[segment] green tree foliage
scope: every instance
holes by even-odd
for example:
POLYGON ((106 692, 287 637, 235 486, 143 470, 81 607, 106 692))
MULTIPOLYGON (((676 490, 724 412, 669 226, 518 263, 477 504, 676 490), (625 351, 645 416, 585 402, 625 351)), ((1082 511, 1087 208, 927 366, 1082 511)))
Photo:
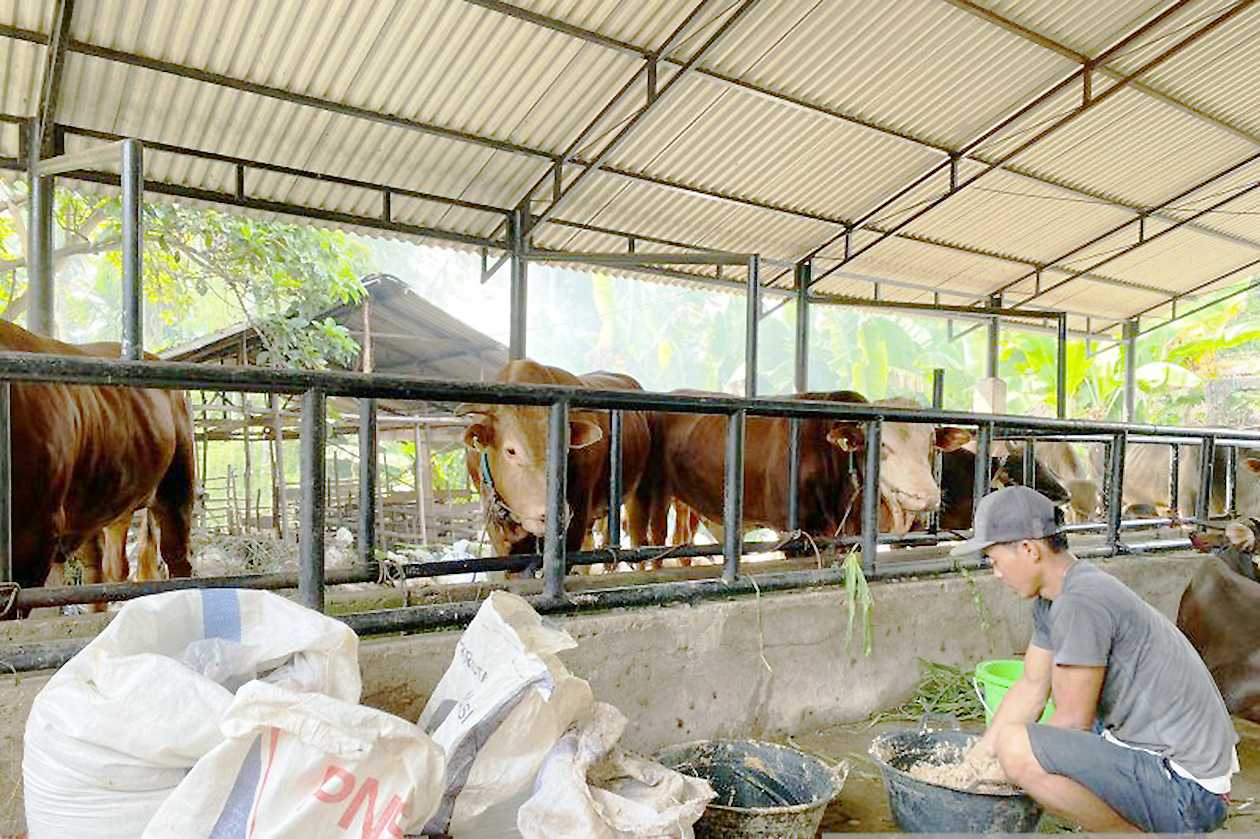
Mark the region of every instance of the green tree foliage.
MULTIPOLYGON (((352 362, 359 347, 345 328, 321 314, 335 305, 359 300, 364 292, 359 277, 370 270, 370 249, 357 237, 296 222, 261 221, 220 210, 166 203, 149 203, 144 206, 145 254, 146 344, 158 348, 193 338, 233 322, 247 321, 259 332, 264 346, 258 362, 274 366, 312 368, 352 362)), ((59 189, 55 200, 54 264, 59 284, 74 291, 58 294, 59 317, 70 334, 97 337, 115 334, 120 322, 121 222, 119 197, 59 189)), ((0 188, 7 212, 0 214, 0 270, 9 269, 8 283, 0 283, 0 297, 6 319, 15 319, 25 311, 26 187, 20 182, 0 188)))

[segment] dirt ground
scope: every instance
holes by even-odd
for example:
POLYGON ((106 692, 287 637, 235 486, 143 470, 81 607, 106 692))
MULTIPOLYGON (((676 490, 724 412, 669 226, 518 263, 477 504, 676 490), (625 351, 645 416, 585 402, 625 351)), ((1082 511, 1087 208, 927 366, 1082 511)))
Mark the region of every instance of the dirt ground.
MULTIPOLYGON (((835 727, 784 741, 791 745, 834 762, 843 759, 849 760, 851 770, 841 795, 828 807, 821 825, 822 833, 863 833, 896 832, 897 828, 892 819, 879 770, 866 752, 870 742, 878 734, 913 726, 906 722, 871 724, 863 722, 835 727)), ((1241 774, 1234 777, 1231 809, 1224 830, 1228 832, 1260 833, 1260 725, 1235 719, 1235 726, 1241 738, 1238 748, 1241 774)), ((1047 815, 1042 821, 1041 833, 1074 832, 1073 827, 1047 815)), ((979 730, 975 725, 963 725, 964 729, 979 730)))

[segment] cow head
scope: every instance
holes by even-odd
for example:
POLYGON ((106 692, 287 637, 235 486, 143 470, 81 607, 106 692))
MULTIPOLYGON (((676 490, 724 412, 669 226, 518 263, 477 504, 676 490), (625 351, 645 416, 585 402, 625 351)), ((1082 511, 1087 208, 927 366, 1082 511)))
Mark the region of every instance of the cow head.
MULTIPOLYGON (((956 450, 972 439, 972 433, 965 429, 947 426, 939 427, 926 423, 902 423, 890 422, 884 424, 881 442, 880 475, 881 498, 891 517, 893 532, 900 534, 909 531, 917 514, 931 512, 940 508, 941 492, 934 479, 932 470, 933 454, 937 449, 943 452, 956 450)), ((916 401, 900 400, 883 400, 874 404, 902 408, 922 408, 916 401)))
POLYGON ((1258 570, 1260 563, 1256 556, 1257 537, 1260 532, 1260 521, 1254 518, 1236 520, 1225 525, 1223 529, 1212 529, 1188 533, 1192 545, 1201 552, 1214 554, 1222 559, 1233 571, 1254 581, 1260 581, 1258 570))
MULTIPOLYGON (((546 449, 548 418, 548 408, 525 406, 461 406, 457 413, 471 421, 463 437, 465 446, 486 458, 490 478, 500 499, 525 531, 537 537, 545 536, 547 500, 546 485, 547 466, 546 449)), ((604 436, 602 427, 591 418, 576 412, 570 418, 570 449, 582 449, 599 442, 604 436)), ((489 490, 483 483, 483 495, 489 490)))

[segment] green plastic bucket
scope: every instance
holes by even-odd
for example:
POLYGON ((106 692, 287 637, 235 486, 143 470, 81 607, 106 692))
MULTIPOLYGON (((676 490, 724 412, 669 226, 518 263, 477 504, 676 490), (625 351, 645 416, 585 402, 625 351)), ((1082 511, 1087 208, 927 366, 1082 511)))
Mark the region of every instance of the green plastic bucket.
MULTIPOLYGON (((986 725, 992 722, 993 717, 1007 692, 1023 673, 1023 662, 1019 660, 988 660, 977 664, 975 671, 975 687, 977 695, 985 707, 985 715, 986 725)), ((1046 722, 1054 712, 1054 704, 1050 699, 1039 722, 1046 722)))

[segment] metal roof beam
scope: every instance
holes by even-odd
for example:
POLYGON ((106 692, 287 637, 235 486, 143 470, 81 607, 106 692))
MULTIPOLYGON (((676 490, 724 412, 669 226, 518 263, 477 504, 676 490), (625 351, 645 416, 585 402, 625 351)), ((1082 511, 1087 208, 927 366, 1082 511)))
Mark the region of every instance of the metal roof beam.
MULTIPOLYGON (((1124 79, 1122 72, 1094 61, 1087 56, 1051 38, 1015 22, 997 12, 982 6, 972 0, 942 0, 949 4, 1081 65, 1093 65, 1093 69, 1115 80, 1124 79)), ((1134 81, 1129 86, 1135 91, 1162 102, 1260 147, 1260 137, 1224 119, 1207 113, 1183 101, 1144 82, 1134 81)))
MULTIPOLYGON (((1167 300, 1141 310, 1111 324, 1107 329, 1111 329, 1121 324, 1124 320, 1141 317, 1179 300, 1187 299, 1206 290, 1216 284, 1224 281, 1235 275, 1252 268, 1260 268, 1260 257, 1197 285, 1190 289, 1173 295, 1167 300)), ((1194 310, 1197 311, 1220 302, 1244 291, 1254 288, 1258 284, 1254 283, 1244 289, 1210 302, 1194 310)), ((1140 333, 1144 334, 1193 313, 1187 311, 1140 333)))
POLYGON ((53 154, 53 131, 62 92, 62 80, 65 62, 65 53, 70 41, 75 0, 55 0, 52 15, 52 35, 45 51, 45 60, 36 115, 36 128, 39 147, 38 156, 47 156, 53 154))
MULTIPOLYGON (((840 265, 846 264, 869 251, 1017 156, 1035 146, 1051 134, 1107 101, 1140 76, 1169 59, 1249 8, 1257 0, 1240 0, 1229 9, 1167 48, 1100 94, 1091 96, 1070 112, 1002 154, 983 169, 960 183, 951 182, 949 190, 879 235, 876 240, 847 255, 840 265)), ((1089 67, 1081 67, 969 142, 959 153, 964 154, 972 152, 1016 122, 1076 83, 1082 82, 1090 72, 1089 67)), ((1101 64, 1185 8, 1191 0, 1179 0, 1141 26, 1119 40, 1094 59, 1101 64)), ((815 282, 825 277, 825 273, 815 278, 815 282)), ((875 210, 882 211, 890 201, 875 210)), ((938 166, 936 172, 945 168, 938 166)))
MULTIPOLYGON (((1095 271, 1099 268, 1193 222, 1198 219, 1260 188, 1260 180, 1206 207, 1152 235, 1145 235, 1140 225, 1138 240, 1132 244, 1103 258, 1080 271, 1073 272, 1067 277, 1049 286, 1038 288, 1025 302, 1041 296, 1095 271)), ((1181 199, 1260 160, 1260 151, 1165 202, 1165 206, 1181 199)), ((1130 221, 1117 226, 1042 267, 1048 267, 1092 246, 1119 232, 1134 222, 1130 221)), ((1034 275, 1030 274, 1015 280, 999 288, 996 293, 1004 292, 1034 275)))
MULTIPOLYGON (((948 146, 817 103, 758 85, 752 82, 705 67, 694 67, 691 73, 722 86, 818 117, 855 126, 935 152, 947 158, 955 151, 948 146)), ((500 0, 463 0, 468 3, 625 54, 646 59, 652 56, 651 50, 500 0)), ((1018 176, 1136 214, 1144 213, 1144 209, 1082 187, 1069 185, 1012 165, 1003 165, 1002 169, 1018 176)), ((1027 30, 1023 30, 1031 40, 1040 39, 1048 49, 1054 49, 1075 62, 1086 63, 1086 57, 1027 30)), ((1215 238, 1246 246, 1256 246, 1256 242, 1197 225, 1195 229, 1215 238)), ((1184 109, 1193 110, 1189 106, 1135 81, 1132 86, 1184 109)), ((974 153, 961 156, 966 160, 983 164, 990 163, 983 154, 974 153)), ((678 66, 683 62, 662 56, 661 62, 678 66)), ((1109 75, 1118 76, 1118 72, 1107 69, 1109 75)))
MULTIPOLYGON (((682 79, 733 30, 759 0, 744 0, 677 70, 664 85, 654 92, 649 90, 648 102, 630 117, 596 155, 568 185, 559 190, 543 212, 529 220, 531 229, 549 220, 581 187, 594 174, 607 162, 608 158, 630 138, 648 116, 673 95, 682 79)), ((583 140, 593 134, 606 115, 617 108, 629 90, 633 88, 640 77, 646 78, 655 66, 655 56, 666 55, 674 50, 695 21, 709 8, 713 0, 701 0, 690 15, 675 30, 651 59, 646 60, 635 75, 588 125, 569 149, 574 152, 583 140)), ((554 177, 558 183, 562 182, 566 154, 552 166, 553 172, 543 178, 540 184, 554 177)), ((527 204, 536 187, 527 193, 522 203, 527 204)))

